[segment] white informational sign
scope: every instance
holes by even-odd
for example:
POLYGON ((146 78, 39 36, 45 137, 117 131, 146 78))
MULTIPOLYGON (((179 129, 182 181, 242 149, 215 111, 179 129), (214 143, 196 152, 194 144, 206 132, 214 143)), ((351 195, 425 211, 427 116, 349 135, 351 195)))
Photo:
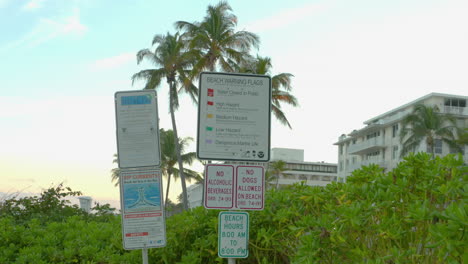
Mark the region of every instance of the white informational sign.
POLYGON ((270 158, 270 127, 271 105, 271 77, 262 75, 234 74, 205 72, 200 74, 197 154, 200 159, 217 160, 233 160, 267 162, 270 158))
POLYGON ((142 168, 140 169, 121 169, 120 174, 120 187, 122 220, 122 227, 123 247, 126 249, 138 249, 158 247, 164 247, 166 244, 166 235, 165 218, 163 204, 163 199, 161 174, 158 169, 142 168))
POLYGON ((120 168, 142 167, 149 166, 160 166, 159 134, 157 102, 156 92, 153 90, 141 90, 139 91, 131 91, 115 92, 115 99, 117 139, 119 169, 120 168))
POLYGON ((254 210, 264 210, 264 195, 265 181, 264 176, 265 172, 262 166, 227 165, 215 164, 206 164, 205 169, 204 194, 204 207, 208 209, 231 209, 254 210))
POLYGON ((249 229, 249 216, 247 212, 220 212, 218 219, 219 226, 218 231, 218 256, 222 258, 247 258, 249 253, 248 251, 249 229))

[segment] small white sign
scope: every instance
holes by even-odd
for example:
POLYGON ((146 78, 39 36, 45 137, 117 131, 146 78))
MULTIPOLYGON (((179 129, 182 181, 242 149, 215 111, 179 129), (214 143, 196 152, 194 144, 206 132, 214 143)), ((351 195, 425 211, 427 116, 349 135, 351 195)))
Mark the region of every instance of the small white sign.
POLYGON ((225 165, 221 164, 206 164, 205 169, 204 194, 204 207, 208 209, 231 209, 254 210, 264 210, 264 197, 265 181, 264 177, 265 171, 262 166, 225 165))
POLYGON ((159 247, 164 247, 166 244, 166 232, 162 193, 162 187, 161 174, 159 170, 146 168, 148 169, 121 169, 120 174, 120 187, 122 220, 122 227, 123 247, 126 249, 137 249, 159 247))
POLYGON ((263 75, 236 74, 205 72, 200 74, 199 104, 197 154, 200 159, 217 160, 233 160, 267 162, 270 158, 270 133, 271 101, 271 77, 263 75))
POLYGON ((119 168, 143 167, 148 166, 160 166, 160 160, 159 133, 158 120, 157 101, 156 92, 153 90, 143 90, 139 91, 124 91, 115 93, 116 124, 117 132, 118 162, 119 168))
POLYGON ((237 182, 236 191, 236 208, 246 210, 263 210, 264 204, 264 189, 265 185, 264 174, 264 168, 259 166, 237 166, 236 175, 236 184, 237 182))
POLYGON ((248 249, 249 231, 249 214, 246 212, 220 212, 218 219, 219 226, 218 231, 218 256, 222 258, 247 258, 249 253, 248 249))
POLYGON ((204 202, 205 208, 228 209, 233 208, 234 202, 233 198, 234 190, 234 166, 230 165, 223 165, 207 164, 205 168, 205 193, 204 202))

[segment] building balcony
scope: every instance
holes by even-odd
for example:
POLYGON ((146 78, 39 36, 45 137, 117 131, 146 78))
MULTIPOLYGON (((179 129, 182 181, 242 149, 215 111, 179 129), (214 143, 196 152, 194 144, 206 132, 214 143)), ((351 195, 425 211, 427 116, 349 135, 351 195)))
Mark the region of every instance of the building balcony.
POLYGON ((375 164, 379 166, 384 168, 386 167, 386 163, 383 161, 365 160, 367 161, 358 162, 354 164, 349 164, 351 165, 346 166, 345 171, 349 173, 353 171, 362 167, 363 166, 368 166, 371 164, 375 164))
POLYGON ((443 113, 448 114, 457 115, 461 115, 468 116, 468 107, 464 107, 448 106, 444 106, 443 111, 443 113))
POLYGON ((359 142, 355 144, 350 145, 348 149, 348 154, 359 155, 364 154, 370 152, 376 151, 380 149, 385 148, 383 137, 377 137, 365 141, 363 142, 359 142))

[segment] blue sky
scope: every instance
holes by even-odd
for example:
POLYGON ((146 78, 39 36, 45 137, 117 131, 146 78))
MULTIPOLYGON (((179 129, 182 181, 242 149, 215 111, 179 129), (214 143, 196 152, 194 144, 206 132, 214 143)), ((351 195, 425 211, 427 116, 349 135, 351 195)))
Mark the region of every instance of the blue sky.
MULTIPOLYGON (((140 89, 142 84, 131 85, 130 77, 133 73, 152 66, 144 63, 137 66, 135 56, 138 49, 149 48, 153 35, 174 32, 173 23, 178 20, 199 21, 205 16, 206 7, 219 1, 181 1, 37 0, 0 0, 0 141, 0 192, 10 192, 19 190, 36 191, 61 182, 90 196, 110 199, 119 197, 118 189, 111 184, 109 171, 113 167, 112 156, 116 151, 113 96, 116 91, 140 89)), ((333 144, 340 135, 362 127, 362 122, 432 92, 468 95, 468 0, 399 0, 259 1, 229 1, 239 20, 238 27, 259 34, 261 41, 260 49, 252 53, 272 57, 273 73, 288 72, 294 74, 293 93, 299 98, 300 108, 284 108, 293 126, 293 131, 281 126, 276 121, 272 121, 272 147, 304 148, 306 161, 337 162, 337 150, 333 144)), ((196 137, 196 106, 183 97, 181 109, 176 115, 182 136, 196 137)), ((165 86, 159 92, 160 127, 170 128, 165 86)))

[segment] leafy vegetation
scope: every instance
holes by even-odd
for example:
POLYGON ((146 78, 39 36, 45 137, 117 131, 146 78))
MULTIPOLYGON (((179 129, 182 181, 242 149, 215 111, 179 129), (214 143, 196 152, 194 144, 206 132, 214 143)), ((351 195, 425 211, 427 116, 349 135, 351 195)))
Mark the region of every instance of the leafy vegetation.
MULTIPOLYGON (((375 165, 356 170, 346 183, 332 183, 324 187, 313 187, 297 184, 281 190, 272 189, 267 193, 264 211, 250 211, 249 258, 236 261, 239 263, 468 263, 468 239, 465 233, 468 223, 468 169, 460 156, 432 157, 428 153, 409 154, 394 170, 387 172, 375 165)), ((109 213, 105 206, 101 206, 101 214, 88 215, 62 201, 72 190, 61 187, 45 191, 41 197, 23 198, 22 202, 6 200, 2 202, 0 209, 0 263, 141 263, 141 254, 140 250, 128 251, 122 249, 120 217, 109 213)), ((226 263, 217 254, 217 210, 209 210, 199 207, 167 218, 167 247, 149 250, 149 263, 226 263)))

